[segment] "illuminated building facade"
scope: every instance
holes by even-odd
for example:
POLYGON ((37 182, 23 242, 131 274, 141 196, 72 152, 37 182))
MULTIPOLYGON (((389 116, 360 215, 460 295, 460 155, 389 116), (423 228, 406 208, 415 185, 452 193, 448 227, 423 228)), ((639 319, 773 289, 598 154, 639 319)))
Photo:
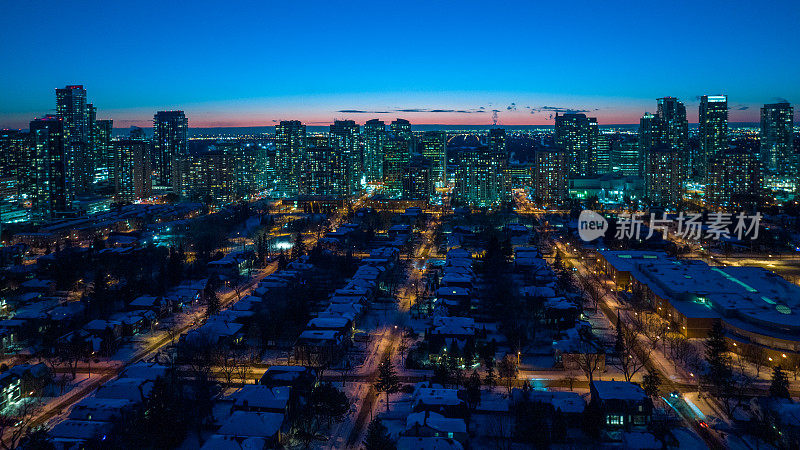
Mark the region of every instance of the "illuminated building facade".
POLYGON ((337 120, 330 126, 329 139, 329 145, 341 155, 344 171, 343 186, 348 194, 353 194, 358 192, 363 174, 362 153, 360 144, 359 127, 353 120, 337 120))
POLYGON ((551 207, 559 205, 565 201, 567 194, 567 176, 568 174, 567 153, 564 149, 557 147, 543 147, 536 149, 534 166, 533 171, 532 184, 535 200, 545 207, 551 207))
POLYGON ((679 149, 665 145, 661 145, 650 149, 647 154, 647 160, 645 176, 645 195, 652 205, 657 205, 667 207, 674 207, 683 199, 683 184, 684 180, 682 164, 683 160, 679 149))
POLYGON ((294 196, 298 194, 302 165, 302 161, 305 155, 306 145, 306 126, 299 121, 293 120, 291 121, 281 121, 276 127, 275 135, 276 157, 276 167, 278 175, 278 191, 285 196, 294 196))
POLYGON ((442 131, 429 131, 424 133, 419 139, 417 143, 417 151, 426 159, 431 162, 434 178, 436 182, 445 182, 447 174, 447 156, 446 152, 447 140, 446 133, 442 131))
POLYGON ((763 178, 759 156, 745 147, 724 149, 711 158, 708 169, 705 198, 706 206, 710 209, 728 210, 751 209, 761 204, 760 195, 763 184, 763 178))
POLYGON ((599 135, 597 122, 595 118, 589 118, 584 114, 567 113, 560 115, 556 114, 555 121, 555 143, 565 150, 568 160, 568 170, 571 175, 584 176, 596 173, 597 169, 594 153, 596 148, 598 135, 599 135))
POLYGON ((765 104, 761 109, 760 146, 761 159, 764 164, 765 169, 777 174, 798 178, 798 165, 797 156, 794 152, 794 135, 793 131, 794 109, 788 102, 765 104))
POLYGON ((481 207, 487 207, 497 205, 504 201, 508 200, 510 194, 506 180, 506 171, 508 163, 507 155, 487 147, 472 147, 463 149, 458 156, 458 165, 455 171, 455 186, 454 197, 457 202, 466 205, 481 207))
POLYGON ((362 137, 364 148, 364 171, 367 182, 383 181, 383 171, 384 149, 387 139, 386 125, 383 121, 376 119, 371 119, 364 124, 362 137))
POLYGON ((173 161, 177 158, 187 154, 188 142, 188 120, 183 111, 177 110, 175 111, 159 111, 154 115, 153 144, 153 151, 155 179, 156 184, 160 186, 173 186, 173 161))
POLYGON ((713 156, 718 152, 728 148, 728 107, 727 96, 723 95, 714 95, 716 96, 703 95, 700 100, 699 113, 698 133, 700 141, 700 153, 698 166, 702 169, 702 174, 706 173, 709 164, 713 156))

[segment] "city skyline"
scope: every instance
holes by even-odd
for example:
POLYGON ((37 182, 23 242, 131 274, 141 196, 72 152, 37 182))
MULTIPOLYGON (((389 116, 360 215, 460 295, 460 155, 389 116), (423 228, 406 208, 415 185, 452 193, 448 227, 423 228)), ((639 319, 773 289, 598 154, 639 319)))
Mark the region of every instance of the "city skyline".
POLYGON ((52 88, 82 83, 98 107, 98 118, 113 118, 117 127, 150 126, 154 111, 184 109, 192 127, 271 126, 282 120, 297 119, 311 126, 331 124, 335 119, 351 119, 361 124, 374 117, 387 121, 403 116, 415 124, 490 125, 496 110, 499 125, 552 125, 555 111, 579 111, 598 118, 598 124, 636 124, 645 111, 653 112, 653 99, 674 95, 686 104, 689 123, 696 123, 700 95, 728 95, 731 122, 758 122, 760 106, 784 99, 796 103, 800 89, 793 81, 800 72, 800 60, 793 58, 791 30, 799 15, 788 0, 754 16, 744 2, 732 2, 722 9, 712 4, 628 5, 600 10, 591 4, 575 5, 566 21, 566 11, 553 5, 510 5, 518 14, 511 15, 472 2, 455 7, 416 4, 359 6, 310 3, 299 6, 262 5, 210 11, 201 4, 190 10, 177 5, 141 5, 137 10, 110 4, 101 9, 50 6, 36 9, 37 21, 27 20, 34 9, 29 4, 9 5, 4 14, 0 50, 8 63, 1 77, 4 87, 0 96, 0 128, 25 128, 30 119, 54 112, 52 88), (60 49, 46 58, 25 49, 47 48, 58 35, 60 49), (653 33, 663 18, 670 16, 669 33, 653 33), (69 24, 81 24, 77 33, 69 24))

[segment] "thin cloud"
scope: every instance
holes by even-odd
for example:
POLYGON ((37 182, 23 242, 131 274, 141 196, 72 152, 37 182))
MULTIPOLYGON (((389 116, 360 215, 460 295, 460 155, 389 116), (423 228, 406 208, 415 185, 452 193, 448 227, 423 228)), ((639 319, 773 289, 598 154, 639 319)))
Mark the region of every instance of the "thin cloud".
POLYGON ((466 114, 481 113, 485 112, 483 107, 476 109, 441 109, 419 108, 401 108, 381 111, 369 110, 347 109, 337 111, 338 113, 351 114, 379 114, 402 113, 447 113, 466 114))
POLYGON ((537 107, 530 107, 530 113, 533 114, 545 112, 552 113, 570 113, 574 114, 579 113, 587 113, 600 110, 599 108, 585 109, 579 109, 566 107, 554 106, 541 106, 537 107))

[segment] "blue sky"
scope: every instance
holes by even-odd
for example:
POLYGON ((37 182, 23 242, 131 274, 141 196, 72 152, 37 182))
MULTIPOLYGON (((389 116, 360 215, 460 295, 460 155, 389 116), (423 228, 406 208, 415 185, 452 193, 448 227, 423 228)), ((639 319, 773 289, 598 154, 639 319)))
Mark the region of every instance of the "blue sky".
POLYGON ((148 123, 157 109, 186 109, 192 126, 270 125, 276 120, 296 118, 312 123, 326 123, 336 118, 406 117, 414 123, 489 124, 495 108, 502 124, 550 124, 553 109, 586 110, 602 123, 633 123, 645 110, 654 110, 656 97, 671 95, 686 101, 691 121, 696 119, 697 95, 727 93, 733 121, 757 120, 759 105, 780 99, 800 100, 800 60, 799 43, 800 6, 796 1, 780 0, 758 4, 741 0, 713 2, 540 2, 414 1, 394 2, 183 2, 163 0, 156 2, 6 2, 0 19, 0 127, 25 127, 31 117, 53 111, 55 87, 83 83, 101 118, 113 118, 117 126, 148 123))

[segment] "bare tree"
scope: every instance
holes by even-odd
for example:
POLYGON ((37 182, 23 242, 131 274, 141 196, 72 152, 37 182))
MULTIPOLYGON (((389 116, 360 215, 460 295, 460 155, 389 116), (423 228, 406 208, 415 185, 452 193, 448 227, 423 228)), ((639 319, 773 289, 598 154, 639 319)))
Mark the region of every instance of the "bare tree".
POLYGON ((619 337, 618 342, 622 343, 622 348, 613 365, 623 373, 626 382, 630 382, 634 375, 640 371, 649 361, 650 355, 652 351, 652 347, 648 346, 641 347, 638 342, 637 333, 631 330, 626 325, 621 325, 619 329, 619 337))
POLYGON ((756 371, 756 377, 760 376, 760 371, 769 364, 769 357, 766 351, 763 347, 756 345, 746 345, 740 354, 748 361, 753 364, 756 371))
POLYGON ((591 385, 595 373, 603 369, 605 362, 605 354, 592 343, 584 340, 581 340, 575 353, 570 354, 573 365, 577 366, 584 374, 591 385))
POLYGON ((26 398, 15 405, 7 407, 0 416, 0 447, 5 450, 9 450, 17 448, 21 439, 33 430, 35 420, 41 410, 41 403, 30 398, 26 398))

